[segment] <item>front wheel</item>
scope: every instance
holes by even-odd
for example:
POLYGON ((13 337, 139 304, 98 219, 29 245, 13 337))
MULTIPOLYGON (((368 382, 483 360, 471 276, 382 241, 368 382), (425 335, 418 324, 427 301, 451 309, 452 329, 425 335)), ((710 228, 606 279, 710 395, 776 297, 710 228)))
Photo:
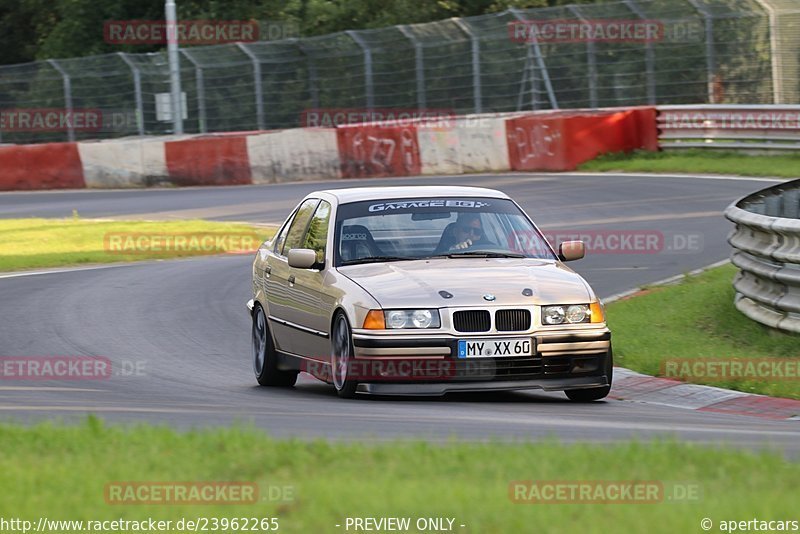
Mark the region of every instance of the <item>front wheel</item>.
POLYGON ((258 383, 262 386, 269 386, 290 387, 296 383, 298 371, 284 371, 277 368, 277 356, 271 334, 268 327, 265 313, 260 305, 256 304, 253 311, 252 340, 252 345, 254 372, 258 383))
POLYGON ((565 393, 570 400, 576 402, 589 402, 603 399, 608 395, 611 389, 613 370, 613 356, 611 348, 609 348, 606 363, 606 377, 607 375, 609 385, 601 387, 582 389, 566 390, 565 393))
POLYGON ((336 315, 333 324, 331 342, 331 359, 332 381, 338 395, 343 398, 351 398, 355 396, 358 383, 350 377, 351 361, 353 357, 353 345, 351 332, 349 324, 345 315, 341 312, 336 315))

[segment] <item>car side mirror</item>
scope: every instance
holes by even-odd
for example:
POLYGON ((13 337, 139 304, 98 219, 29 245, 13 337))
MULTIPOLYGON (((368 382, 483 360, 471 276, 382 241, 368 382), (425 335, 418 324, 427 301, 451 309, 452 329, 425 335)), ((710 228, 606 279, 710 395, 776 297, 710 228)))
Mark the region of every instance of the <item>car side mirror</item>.
POLYGON ((581 241, 564 241, 559 246, 559 259, 564 262, 582 259, 585 257, 585 244, 581 241))
POLYGON ((309 269, 317 265, 317 254, 314 250, 308 249, 290 249, 287 255, 288 263, 290 267, 302 269, 309 269))

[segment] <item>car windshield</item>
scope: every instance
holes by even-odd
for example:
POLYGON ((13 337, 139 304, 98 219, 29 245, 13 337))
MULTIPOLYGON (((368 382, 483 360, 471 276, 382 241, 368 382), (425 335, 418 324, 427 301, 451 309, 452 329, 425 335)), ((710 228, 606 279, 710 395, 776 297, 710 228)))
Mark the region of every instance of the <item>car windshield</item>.
POLYGON ((338 207, 335 231, 336 265, 341 266, 363 263, 398 261, 436 257, 503 257, 555 259, 553 252, 543 237, 514 203, 506 198, 444 198, 390 199, 343 204, 338 207))

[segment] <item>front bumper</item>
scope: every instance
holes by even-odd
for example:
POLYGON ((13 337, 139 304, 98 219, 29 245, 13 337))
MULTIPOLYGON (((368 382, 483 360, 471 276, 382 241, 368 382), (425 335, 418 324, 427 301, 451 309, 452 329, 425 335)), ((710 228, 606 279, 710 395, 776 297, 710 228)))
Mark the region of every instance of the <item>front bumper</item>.
POLYGON ((488 340, 512 337, 531 337, 535 345, 531 356, 458 358, 458 341, 470 336, 441 335, 437 336, 393 336, 356 333, 353 340, 355 360, 365 372, 360 377, 359 392, 387 395, 437 395, 458 391, 488 391, 534 389, 554 391, 608 386, 611 380, 610 373, 611 335, 607 328, 538 332, 524 336, 481 336, 488 340), (414 372, 403 374, 394 371, 403 369, 422 369, 419 373, 414 372))

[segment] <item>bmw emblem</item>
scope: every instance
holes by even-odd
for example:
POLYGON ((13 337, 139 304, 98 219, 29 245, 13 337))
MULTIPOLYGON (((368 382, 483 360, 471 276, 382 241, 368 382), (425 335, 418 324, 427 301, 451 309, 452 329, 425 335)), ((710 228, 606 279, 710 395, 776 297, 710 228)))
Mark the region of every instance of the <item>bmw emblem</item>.
POLYGON ((491 294, 487 294, 483 295, 484 300, 489 301, 495 301, 496 298, 495 295, 491 294))

